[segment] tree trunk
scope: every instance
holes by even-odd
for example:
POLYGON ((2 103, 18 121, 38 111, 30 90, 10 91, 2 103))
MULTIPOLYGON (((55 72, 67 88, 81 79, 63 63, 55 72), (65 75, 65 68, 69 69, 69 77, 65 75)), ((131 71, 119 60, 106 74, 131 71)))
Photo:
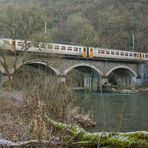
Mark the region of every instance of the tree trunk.
POLYGON ((46 115, 46 118, 51 125, 56 128, 60 130, 64 130, 68 131, 67 133, 67 137, 69 137, 69 141, 71 139, 73 139, 73 144, 77 146, 86 146, 90 145, 98 147, 98 146, 104 148, 148 148, 148 132, 144 131, 130 132, 125 133, 117 132, 104 132, 90 133, 86 131, 82 128, 77 125, 71 125, 58 122, 55 121, 50 118, 46 115))

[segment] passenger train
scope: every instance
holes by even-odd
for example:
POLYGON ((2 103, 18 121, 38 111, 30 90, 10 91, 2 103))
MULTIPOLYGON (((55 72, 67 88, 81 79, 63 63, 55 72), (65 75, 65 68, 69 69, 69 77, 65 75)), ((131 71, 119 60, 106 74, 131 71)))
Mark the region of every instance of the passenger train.
POLYGON ((110 58, 114 59, 133 60, 137 60, 148 61, 148 53, 132 52, 133 51, 118 50, 102 48, 98 47, 94 47, 80 46, 75 44, 61 43, 39 43, 31 41, 27 41, 26 45, 23 40, 16 40, 1 38, 0 41, 0 49, 12 51, 16 51, 18 52, 27 49, 28 52, 36 52, 51 53, 65 55, 75 56, 79 56, 85 58, 110 58))

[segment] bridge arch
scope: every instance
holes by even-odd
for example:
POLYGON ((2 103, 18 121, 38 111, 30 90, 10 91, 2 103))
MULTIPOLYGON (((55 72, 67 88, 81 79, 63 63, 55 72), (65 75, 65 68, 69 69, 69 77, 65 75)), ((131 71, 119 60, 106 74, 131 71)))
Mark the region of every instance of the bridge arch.
POLYGON ((50 85, 57 84, 58 82, 58 74, 59 74, 58 70, 57 70, 49 65, 48 64, 46 61, 35 59, 31 60, 29 60, 18 64, 16 69, 12 74, 12 78, 15 83, 14 82, 14 87, 18 89, 22 89, 31 87, 42 87, 47 85, 48 88, 48 84, 52 84, 50 85))
POLYGON ((66 82, 69 86, 73 88, 78 89, 80 88, 81 89, 93 90, 94 91, 98 89, 101 81, 100 82, 101 75, 102 77, 102 72, 93 65, 92 64, 78 63, 80 64, 75 64, 71 66, 64 71, 64 75, 66 78, 66 82))
POLYGON ((136 80, 137 74, 135 71, 130 68, 126 66, 117 66, 111 69, 106 73, 106 77, 108 78, 109 83, 114 84, 112 85, 117 85, 119 89, 120 88, 134 88, 136 84, 136 80))
POLYGON ((45 66, 53 71, 57 76, 61 74, 60 73, 57 69, 53 67, 48 65, 46 62, 39 59, 33 59, 35 60, 30 60, 26 61, 22 64, 17 65, 17 69, 19 69, 21 66, 26 65, 33 64, 37 64, 45 66))
POLYGON ((79 67, 84 67, 82 66, 90 68, 97 72, 100 76, 103 76, 102 72, 97 68, 93 65, 89 64, 81 63, 79 64, 77 64, 73 65, 64 71, 64 75, 66 75, 73 69, 79 67))
POLYGON ((112 72, 118 69, 124 69, 128 70, 132 73, 134 77, 137 77, 137 73, 133 70, 130 68, 126 66, 115 66, 115 67, 109 70, 109 71, 104 75, 108 77, 112 72))

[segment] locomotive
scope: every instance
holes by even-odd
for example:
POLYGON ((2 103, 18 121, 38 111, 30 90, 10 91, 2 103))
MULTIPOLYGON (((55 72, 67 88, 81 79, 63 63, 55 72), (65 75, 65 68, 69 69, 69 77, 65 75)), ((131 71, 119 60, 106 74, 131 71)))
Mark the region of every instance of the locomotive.
POLYGON ((113 49, 109 49, 97 47, 93 47, 81 46, 76 44, 64 43, 45 43, 39 42, 39 43, 31 41, 24 42, 23 40, 15 40, 3 38, 1 38, 0 41, 0 49, 7 50, 12 52, 15 51, 19 52, 20 51, 26 50, 29 52, 36 52, 49 53, 65 55, 74 56, 79 56, 85 58, 109 58, 114 59, 133 60, 137 60, 148 61, 148 53, 135 52, 131 51, 119 50, 113 49))

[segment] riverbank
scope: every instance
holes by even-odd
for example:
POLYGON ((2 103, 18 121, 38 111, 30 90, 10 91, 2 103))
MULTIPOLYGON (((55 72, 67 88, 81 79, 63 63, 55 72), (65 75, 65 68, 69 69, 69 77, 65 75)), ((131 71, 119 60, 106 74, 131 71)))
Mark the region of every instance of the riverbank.
MULTIPOLYGON (((34 134, 32 131, 33 129, 36 130, 42 130, 42 125, 44 128, 43 132, 44 131, 48 130, 48 128, 44 122, 42 118, 43 114, 47 109, 45 107, 44 101, 39 99, 38 101, 38 98, 32 98, 32 96, 26 99, 27 95, 22 91, 11 91, 1 90, 0 93, 0 133, 1 137, 14 141, 25 140, 29 140, 32 134, 34 134), (40 100, 41 102, 40 106, 44 105, 44 110, 39 113, 40 109, 37 103, 40 100), (34 124, 41 124, 41 128, 39 125, 38 129, 33 128, 34 124), (39 123, 36 123, 38 119, 39 117, 39 123)), ((78 109, 74 107, 73 108, 71 107, 67 113, 63 112, 67 115, 68 118, 62 119, 63 120, 56 118, 64 122, 75 123, 82 126, 83 127, 93 127, 97 124, 89 117, 89 114, 80 114, 78 113, 78 109)), ((54 102, 57 103, 54 107, 58 106, 58 104, 63 102, 59 101, 61 102, 54 102)), ((43 134, 44 136, 44 133, 37 132, 36 134, 38 135, 43 134)), ((56 111, 57 115, 60 110, 60 108, 58 112, 58 110, 56 111)))
POLYGON ((144 131, 129 132, 125 133, 117 132, 100 132, 92 133, 88 132, 79 126, 77 125, 72 125, 59 122, 56 122, 56 121, 52 119, 46 114, 45 116, 48 123, 49 124, 54 128, 59 130, 60 131, 65 131, 60 137, 56 136, 52 136, 52 139, 48 140, 33 140, 22 142, 15 142, 8 141, 4 139, 0 139, 0 146, 9 147, 13 148, 14 147, 19 147, 17 148, 26 147, 32 147, 36 148, 41 147, 49 148, 47 147, 64 148, 66 147, 71 148, 83 148, 81 147, 90 148, 98 148, 98 147, 102 148, 106 147, 107 148, 116 148, 114 147, 123 148, 147 148, 148 146, 148 140, 147 142, 148 136, 148 132, 144 131))
POLYGON ((106 92, 104 93, 108 92, 109 93, 113 93, 128 94, 132 94, 142 92, 148 92, 148 87, 144 87, 132 88, 127 89, 125 88, 119 88, 111 85, 109 86, 103 86, 102 88, 102 92, 106 92))
POLYGON ((127 94, 133 94, 143 92, 148 92, 148 88, 138 88, 136 89, 111 89, 113 90, 109 92, 114 93, 127 94))
MULTIPOLYGON (((35 101, 30 107, 26 110, 34 108, 33 109, 33 114, 30 112, 31 110, 27 113, 24 109, 23 100, 24 102, 24 95, 22 91, 21 92, 17 91, 1 91, 0 94, 0 98, 4 98, 2 99, 1 100, 0 112, 1 110, 0 119, 0 133, 5 139, 1 139, 2 146, 15 148, 16 147, 20 148, 23 146, 25 147, 26 145, 31 147, 32 145, 36 148, 45 146, 45 147, 60 148, 64 148, 69 145, 74 147, 76 145, 71 145, 71 141, 69 144, 69 141, 59 141, 62 139, 63 140, 63 134, 68 132, 66 132, 62 130, 59 135, 59 131, 56 133, 50 132, 56 130, 49 124, 47 124, 45 119, 40 118, 41 113, 36 113, 36 111, 40 111, 40 109, 42 113, 43 110, 39 108, 42 103, 38 105, 36 109, 35 105, 35 101), (38 140, 29 140, 33 138, 31 138, 31 134, 33 134, 36 132, 32 132, 36 129, 38 129, 37 134, 41 134, 42 136, 45 134, 52 136, 52 140, 50 136, 48 140, 38 140), (31 117, 32 123, 26 124, 26 117, 21 117, 22 113, 29 114, 29 112, 31 113, 31 117), (31 126, 34 124, 34 125, 38 124, 39 122, 39 126, 35 127, 31 126), (41 128, 47 125, 47 129, 43 129, 41 128), (6 141, 6 139, 10 140, 14 141, 11 144, 11 141, 6 141), (42 134, 42 131, 46 131, 45 133, 43 132, 42 134), (35 115, 34 113, 35 110, 35 115), (21 141, 23 142, 18 142, 21 141)), ((106 126, 105 130, 102 126, 98 125, 98 122, 102 124, 103 120, 104 119, 100 118, 96 120, 96 115, 97 115, 102 118, 102 107, 101 109, 102 104, 102 100, 99 101, 99 97, 98 96, 94 95, 91 96, 91 101, 95 99, 94 97, 96 96, 96 100, 95 100, 93 104, 96 104, 97 111, 94 112, 94 118, 93 118, 97 124, 95 131, 100 131, 104 130, 107 131, 110 127, 110 132, 112 129, 111 127, 113 123, 116 127, 118 126, 118 122, 121 118, 117 119, 117 123, 110 121, 115 119, 115 117, 120 117, 121 113, 121 109, 123 108, 122 104, 125 100, 129 100, 130 103, 127 103, 131 110, 130 113, 131 114, 133 110, 138 110, 138 112, 144 116, 144 114, 139 110, 145 108, 144 105, 140 105, 136 98, 131 99, 126 97, 122 101, 122 97, 118 99, 117 100, 114 96, 113 98, 118 102, 114 102, 112 98, 110 93, 109 96, 109 103, 106 99, 104 94, 103 96, 104 100, 105 104, 104 103, 106 120, 105 122, 106 126), (137 109, 133 108, 133 107, 136 102, 140 108, 137 109), (108 105, 115 104, 115 106, 107 106, 107 103, 108 105), (133 101, 131 105, 132 106, 129 106, 131 102, 132 99, 133 101), (107 113, 108 113, 112 116, 110 118, 107 113), (119 102, 119 104, 116 103, 119 102), (115 111, 114 113, 112 112, 115 111)), ((126 108, 125 109, 126 111, 127 119, 124 114, 121 115, 125 117, 124 118, 121 124, 124 124, 125 120, 129 119, 128 120, 132 119, 134 121, 132 117, 138 116, 137 117, 137 121, 134 123, 131 123, 132 125, 135 129, 132 129, 132 131, 142 130, 140 129, 146 130, 145 128, 138 129, 139 124, 147 123, 147 121, 142 121, 142 117, 139 118, 138 115, 132 115, 130 118, 126 108), (137 122, 139 121, 140 118, 140 122, 137 122), (135 125, 136 127, 133 126, 135 125)), ((79 116, 75 116, 75 117, 77 121, 79 120, 78 124, 81 125, 81 121, 83 123, 87 121, 81 116, 77 115, 79 116)), ((126 128, 126 130, 131 131, 131 130, 127 128, 130 128, 130 120, 127 125, 129 127, 120 126, 126 128)), ((141 97, 140 99, 142 102, 147 106, 145 101, 143 101, 141 97)), ((74 143, 76 138, 78 138, 75 134, 74 143)), ((113 131, 118 131, 118 129, 117 128, 113 131)), ((90 102, 87 106, 91 106, 90 102)), ((89 112, 90 107, 87 107, 89 112)), ((71 123, 75 123, 77 122, 73 122, 74 120, 71 123)), ((122 128, 119 130, 123 130, 122 128)), ((36 138, 38 139, 40 136, 36 138)), ((95 108, 94 106, 91 107, 95 108)), ((87 102, 86 99, 85 102, 87 102)), ((96 147, 96 142, 95 145, 96 147)))
MULTIPOLYGON (((92 106, 93 111, 91 112, 94 112, 93 118, 97 124, 95 129, 95 133, 97 131, 102 131, 102 129, 105 131, 119 131, 119 122, 124 103, 125 103, 124 109, 122 114, 123 118, 122 121, 122 125, 120 129, 122 131, 126 129, 126 131, 148 130, 147 129, 145 124, 145 129, 144 127, 144 123, 147 123, 147 111, 145 110, 145 114, 143 114, 142 109, 146 108, 147 104, 146 100, 144 101, 142 97, 137 96, 137 98, 136 98, 134 93, 134 95, 122 95, 121 93, 119 98, 116 98, 114 94, 103 94, 106 121, 105 122, 105 128, 103 128, 102 107, 102 103, 101 94, 90 93, 86 95, 85 94, 86 98, 88 98, 90 94, 90 99, 89 101, 85 99, 79 99, 80 101, 84 100, 84 102, 89 104, 80 107, 82 108, 85 106, 88 110, 89 111, 90 110, 90 106, 92 106), (126 127, 125 125, 124 125, 126 120, 129 120, 126 127), (144 122, 141 117, 145 117, 146 119, 144 122), (135 108, 134 105, 138 105, 138 108, 135 108), (114 121, 117 116, 117 123, 114 121), (131 115, 131 113, 135 113, 137 115, 131 115), (137 117, 137 120, 133 119, 133 117, 137 117), (144 103, 145 104, 140 104, 140 102, 144 103), (98 109, 95 112, 94 109, 98 109), (125 113, 124 111, 126 111, 126 115, 125 113), (140 128, 137 126, 141 126, 140 128), (135 111, 136 109, 136 112, 132 112, 135 111), (108 96, 108 98, 105 97, 108 96), (140 118, 140 123, 139 121, 140 118)), ((9 101, 4 104, 1 100, 1 105, 0 110, 2 111, 3 115, 4 116, 0 116, 0 121, 2 121, 0 127, 2 127, 1 130, 5 131, 6 136, 5 134, 6 139, 14 141, 27 141, 22 144, 26 144, 29 139, 24 136, 29 135, 30 129, 31 131, 31 126, 25 125, 22 122, 22 119, 20 120, 21 122, 17 122, 18 118, 19 119, 17 114, 15 115, 16 111, 22 103, 23 99, 24 100, 22 96, 25 96, 21 93, 23 92, 12 91, 14 92, 8 91, 1 91, 0 94, 1 98, 3 96, 6 102, 7 98, 6 100, 6 95, 9 101), (22 140, 21 140, 20 136, 23 136, 22 140), (4 109, 4 106, 6 110, 1 110, 4 109)), ((47 143, 52 147, 56 146, 62 148, 66 147, 67 142, 63 143, 60 142, 62 141, 56 141, 56 143, 52 143, 52 141, 46 141, 42 142, 42 146, 46 145, 47 143)), ((35 143, 31 143, 32 141, 31 139, 30 145, 34 144, 33 145, 41 146, 41 143, 36 143, 39 141, 33 141, 35 143)), ((62 132, 59 137, 55 137, 54 136, 55 140, 60 140, 61 136, 66 132, 62 130, 62 132)), ((24 112, 23 106, 22 105, 18 111, 19 113, 24 112)), ((17 146, 17 148, 20 143, 18 143, 17 142, 12 145, 13 147, 17 146)), ((78 119, 80 119, 80 122, 84 120, 80 117, 82 116, 77 116, 78 119)), ((51 134, 50 131, 52 129, 51 127, 48 131, 51 136, 52 134, 52 138, 54 133, 51 134)), ((32 119, 37 116, 33 114, 32 119)), ((35 108, 34 110, 35 112, 39 109, 35 108)), ((48 128, 52 126, 47 124, 48 128)), ((3 136, 4 132, 0 132, 3 136)), ((86 109, 84 113, 87 113, 86 109)), ((34 123, 39 123, 35 121, 34 121, 34 123)), ((73 123, 77 123, 75 122, 70 122, 73 123)), ((7 146, 6 143, 5 146, 7 146)))

